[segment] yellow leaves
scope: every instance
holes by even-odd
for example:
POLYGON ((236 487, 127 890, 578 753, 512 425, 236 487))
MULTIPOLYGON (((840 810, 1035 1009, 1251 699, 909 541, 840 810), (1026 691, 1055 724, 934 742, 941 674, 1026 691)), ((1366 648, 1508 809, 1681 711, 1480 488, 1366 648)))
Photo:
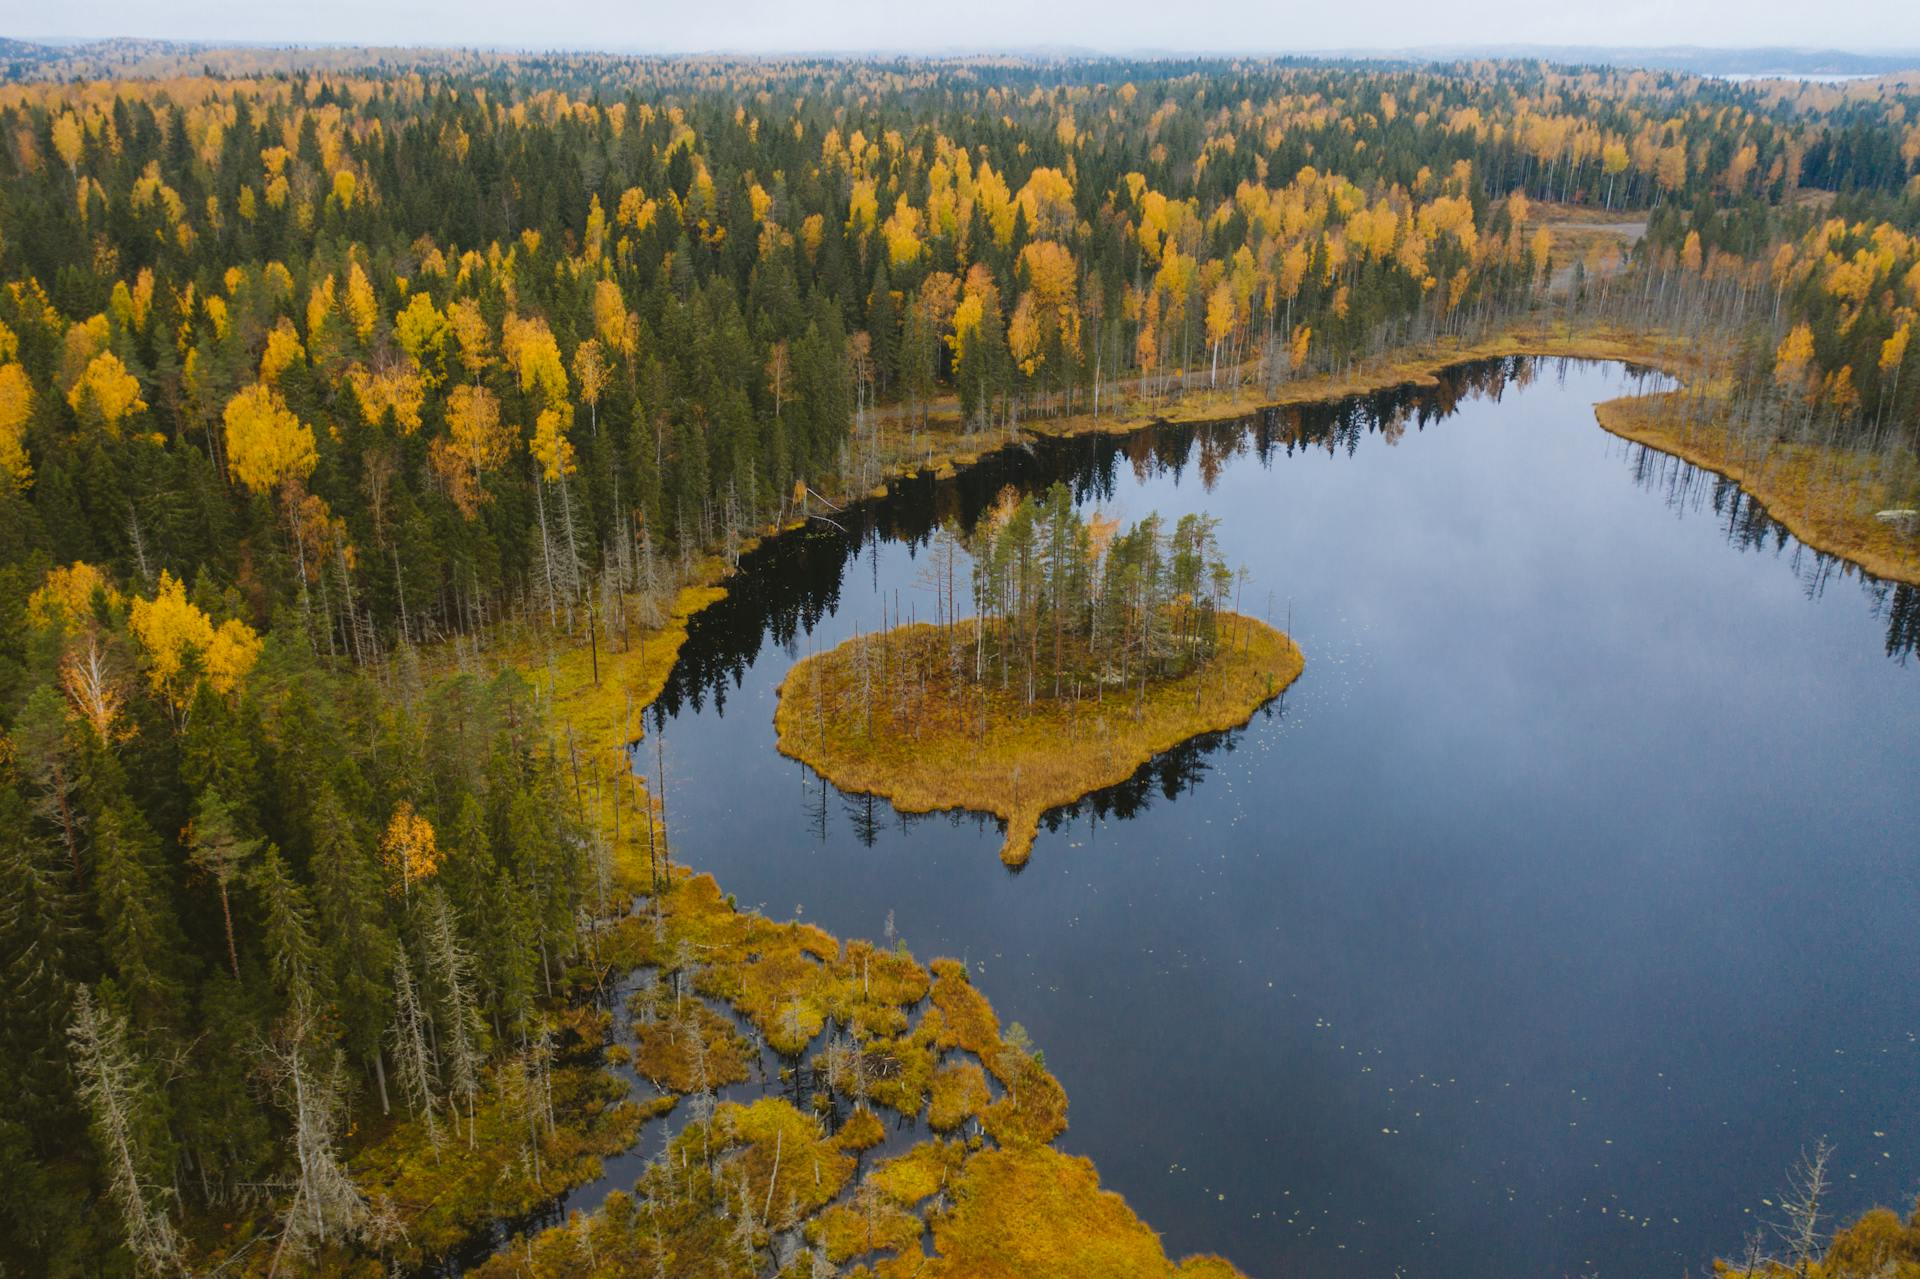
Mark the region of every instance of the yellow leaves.
POLYGON ((578 387, 581 400, 591 406, 596 406, 601 394, 610 379, 610 369, 600 340, 590 338, 577 345, 572 363, 572 373, 574 381, 578 387))
MULTIPOLYGON (((91 359, 106 348, 110 334, 108 320, 104 314, 97 314, 83 321, 78 321, 65 328, 59 372, 61 383, 70 389, 77 384, 91 359)), ((57 313, 52 318, 58 323, 57 313)))
POLYGON ((121 599, 110 578, 100 569, 83 561, 76 561, 68 567, 50 570, 44 582, 28 599, 27 616, 34 626, 54 628, 70 636, 81 629, 91 614, 95 595, 103 592, 108 607, 117 607, 121 599))
POLYGON ((1371 209, 1358 211, 1347 223, 1346 230, 1350 243, 1371 260, 1385 259, 1392 254, 1398 225, 1398 217, 1392 208, 1383 201, 1371 209))
MULTIPOLYGON (((1531 242, 1530 250, 1536 269, 1543 268, 1550 258, 1553 241, 1551 231, 1543 226, 1536 230, 1531 242)), ((1698 246, 1696 241, 1696 251, 1698 246)))
POLYGON ((530 450, 541 466, 543 478, 550 482, 556 482, 575 472, 575 452, 565 434, 570 424, 570 410, 562 407, 543 409, 537 419, 530 450))
POLYGON ((1681 263, 1684 269, 1691 273, 1698 274, 1702 267, 1702 251, 1701 240, 1697 230, 1690 230, 1685 238, 1681 254, 1681 263))
POLYGON ((1659 150, 1655 170, 1658 181, 1669 193, 1677 191, 1685 184, 1688 173, 1688 156, 1684 146, 1674 145, 1659 150))
POLYGON ((1033 295, 1030 291, 1021 295, 1009 320, 1007 337, 1010 352, 1023 371, 1029 376, 1034 375, 1044 359, 1043 344, 1039 322, 1036 317, 1033 295))
POLYGON ((1216 346, 1233 332, 1236 313, 1231 285, 1223 278, 1209 294, 1205 312, 1206 337, 1209 345, 1216 346))
POLYGON ((186 599, 183 584, 163 569, 154 599, 134 598, 128 626, 147 655, 149 680, 153 689, 180 711, 189 706, 202 680, 218 694, 230 695, 256 662, 263 643, 257 633, 243 622, 229 619, 216 628, 207 614, 186 599))
POLYGON ((1602 172, 1611 177, 1624 171, 1628 166, 1630 157, 1626 145, 1618 139, 1610 139, 1602 146, 1602 172))
POLYGON ((1056 307, 1073 305, 1077 291, 1077 267, 1071 252, 1063 245, 1049 240, 1036 240, 1023 248, 1018 263, 1037 299, 1042 305, 1056 307))
POLYGON ((217 694, 229 695, 257 662, 264 643, 253 629, 237 619, 228 619, 214 631, 211 643, 206 648, 202 658, 207 683, 217 694))
MULTIPOLYGON (((1890 337, 1883 342, 1877 366, 1883 375, 1892 375, 1904 362, 1910 339, 1912 323, 1908 321, 1901 324, 1890 337)), ((4 414, 0 411, 0 451, 4 450, 4 414)))
POLYGON ((230 319, 228 306, 224 299, 216 295, 210 295, 203 300, 203 309, 212 325, 217 340, 225 341, 230 331, 230 319))
POLYGON ((1016 211, 1013 196, 1004 178, 983 161, 976 181, 974 198, 976 210, 985 217, 995 242, 1004 247, 1010 246, 1016 211))
POLYGON ((1758 154, 1755 144, 1749 143, 1739 149, 1729 162, 1725 176, 1727 189, 1736 196, 1743 193, 1757 164, 1758 154))
POLYGON ((752 219, 757 224, 765 221, 771 208, 772 198, 757 181, 750 185, 748 193, 752 219))
POLYGON ((140 384, 113 352, 104 351, 92 357, 68 394, 68 404, 83 421, 100 425, 116 436, 119 432, 120 425, 128 416, 145 410, 148 406, 140 396, 140 384))
POLYGON ((305 359, 305 350, 290 320, 283 315, 268 334, 259 365, 259 376, 262 382, 275 383, 286 370, 305 359))
POLYGON ((1289 246, 1282 258, 1279 282, 1281 295, 1290 300, 1297 296, 1306 276, 1310 263, 1309 255, 1304 245, 1297 242, 1289 246))
POLYGON ((952 318, 952 330, 946 340, 957 365, 965 365, 968 346, 984 318, 985 299, 981 294, 970 293, 957 305, 952 318))
POLYGON ((31 480, 32 470, 26 449, 26 427, 31 417, 34 395, 31 382, 23 366, 14 362, 0 364, 0 471, 17 489, 26 487, 31 480))
POLYGON ((554 336, 544 320, 537 317, 523 320, 510 312, 502 322, 501 351, 517 376, 521 390, 530 393, 538 390, 549 405, 563 405, 568 395, 568 380, 554 336))
POLYGON ((630 359, 637 353, 633 348, 635 335, 629 333, 626 305, 619 285, 611 279, 602 279, 596 282, 592 306, 595 332, 606 348, 630 359))
POLYGON ((138 212, 144 212, 158 203, 168 225, 180 224, 185 212, 184 203, 176 191, 161 180, 158 160, 149 163, 142 175, 133 185, 129 197, 131 207, 138 212))
POLYGON ((335 278, 330 273, 320 284, 315 286, 310 293, 306 309, 307 341, 309 346, 318 350, 325 335, 326 320, 333 308, 336 294, 335 278))
POLYGON ((805 218, 801 224, 799 235, 800 241, 810 263, 816 258, 824 235, 824 217, 820 214, 814 213, 805 218))
POLYGON ((83 152, 84 138, 80 122, 70 109, 57 117, 52 126, 52 140, 56 152, 71 171, 75 170, 83 152))
POLYGON ((921 213, 903 196, 898 197, 894 211, 887 219, 882 229, 888 252, 889 263, 896 268, 916 261, 923 250, 919 233, 922 221, 921 213))
POLYGON ((363 342, 370 338, 380 314, 380 309, 369 279, 358 261, 351 263, 348 281, 346 304, 347 314, 356 333, 363 342))
POLYGON ((1017 196, 1018 204, 1025 212, 1030 235, 1042 239, 1065 238, 1070 235, 1075 223, 1074 193, 1071 181, 1060 170, 1047 167, 1036 167, 1017 196))
POLYGON ((435 875, 443 858, 434 829, 428 820, 415 811, 410 802, 402 801, 396 808, 382 837, 381 848, 383 863, 396 879, 395 890, 409 894, 412 883, 435 875))
POLYGON ((446 313, 448 322, 457 344, 460 363, 470 375, 479 373, 491 364, 491 329, 477 302, 454 301, 449 303, 446 313))
POLYGON ((877 223, 878 207, 874 181, 862 177, 853 184, 846 227, 847 231, 855 237, 862 237, 871 233, 877 223))
POLYGON ((350 170, 342 169, 335 172, 332 180, 331 199, 344 211, 350 211, 355 203, 358 189, 357 177, 350 170))
POLYGON ((1312 333, 1311 328, 1304 324, 1295 327, 1291 336, 1289 352, 1292 370, 1298 371, 1304 367, 1307 359, 1312 333))
POLYGON ((271 386, 257 382, 231 397, 223 413, 229 474, 254 493, 266 493, 286 479, 304 479, 317 465, 314 432, 297 418, 271 386))
POLYGON ((1802 323, 1795 325, 1775 351, 1774 383, 1784 389, 1804 390, 1808 377, 1808 369, 1814 353, 1812 333, 1808 324, 1802 323))
POLYGON ((616 209, 616 223, 637 232, 647 229, 655 221, 658 211, 657 202, 647 198, 641 188, 635 187, 626 190, 622 195, 616 209))
POLYGON ((409 435, 419 428, 426 389, 423 376, 411 364, 390 364, 371 372, 357 362, 347 370, 347 380, 366 425, 377 426, 391 413, 394 425, 402 435, 409 435))
POLYGON ((591 199, 585 234, 584 258, 590 264, 597 264, 601 261, 606 235, 606 214, 596 193, 591 199))
POLYGON ((510 455, 516 438, 512 428, 501 425, 499 404, 491 392, 477 385, 456 386, 448 397, 446 414, 449 432, 446 438, 435 438, 429 445, 429 463, 466 519, 472 520, 488 497, 480 482, 481 477, 502 465, 510 455))
POLYGON ((440 379, 446 341, 451 327, 446 317, 436 308, 430 294, 417 291, 394 319, 394 336, 416 371, 428 385, 436 385, 440 379))

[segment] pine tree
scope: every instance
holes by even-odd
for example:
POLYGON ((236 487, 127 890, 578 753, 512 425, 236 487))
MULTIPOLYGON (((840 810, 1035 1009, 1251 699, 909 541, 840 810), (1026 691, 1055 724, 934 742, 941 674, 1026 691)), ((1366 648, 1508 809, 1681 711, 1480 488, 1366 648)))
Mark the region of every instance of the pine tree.
POLYGON ((118 764, 96 747, 91 769, 91 787, 96 807, 91 819, 94 874, 91 891, 102 925, 103 948, 109 968, 126 994, 137 1025, 144 1031, 180 1025, 189 963, 157 836, 126 792, 118 764))

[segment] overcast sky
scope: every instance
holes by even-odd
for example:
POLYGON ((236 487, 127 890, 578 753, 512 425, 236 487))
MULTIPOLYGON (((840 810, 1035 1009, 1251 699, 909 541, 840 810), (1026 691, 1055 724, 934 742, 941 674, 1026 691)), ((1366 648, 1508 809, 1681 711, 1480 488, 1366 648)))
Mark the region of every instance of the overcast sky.
POLYGON ((69 0, 27 8, 28 0, 0 0, 0 34, 28 37, 125 35, 199 40, 600 48, 662 52, 994 48, 1064 45, 1118 52, 1143 49, 1269 52, 1471 44, 1700 45, 1731 47, 1787 45, 1860 50, 1920 49, 1920 0, 1448 0, 1356 0, 954 0, 347 0, 69 0))

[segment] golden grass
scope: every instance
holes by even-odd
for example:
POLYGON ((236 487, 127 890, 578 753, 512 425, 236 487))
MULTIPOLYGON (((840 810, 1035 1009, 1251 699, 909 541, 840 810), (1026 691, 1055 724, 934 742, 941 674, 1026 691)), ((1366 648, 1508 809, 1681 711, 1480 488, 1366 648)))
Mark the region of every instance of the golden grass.
POLYGON ((866 1182, 900 1207, 914 1207, 946 1189, 960 1170, 967 1153, 959 1142, 932 1140, 917 1144, 905 1153, 880 1163, 866 1176, 866 1182))
POLYGON ((862 1196, 856 1202, 831 1207, 808 1224, 805 1234, 808 1240, 821 1248, 830 1262, 837 1264, 878 1251, 903 1252, 917 1243, 925 1227, 921 1218, 874 1196, 862 1196))
POLYGON ((1220 622, 1225 638, 1216 656, 1192 673, 1151 684, 1138 704, 1132 692, 1113 690, 1096 699, 1037 698, 1028 705, 1018 689, 948 679, 944 657, 946 638, 942 628, 923 623, 852 641, 798 663, 782 683, 775 721, 780 751, 802 760, 845 791, 882 795, 906 813, 961 808, 996 815, 1007 823, 1001 857, 1009 866, 1025 863, 1043 813, 1125 780, 1155 756, 1195 736, 1238 726, 1299 676, 1305 659, 1289 638, 1259 620, 1226 613, 1220 622), (884 708, 867 715, 858 672, 863 649, 877 666, 882 644, 890 663, 909 670, 917 654, 938 673, 928 689, 917 690, 900 717, 884 708), (980 731, 981 699, 986 701, 984 734, 980 731))
POLYGON ((1157 1235, 1133 1213, 1120 1196, 1100 1189, 1092 1162, 1042 1147, 1012 1151, 984 1151, 970 1158, 953 1189, 954 1207, 933 1219, 935 1255, 921 1272, 930 1279, 1165 1279, 1178 1275, 1232 1275, 1237 1273, 1215 1258, 1197 1258, 1188 1266, 1176 1266, 1166 1255, 1157 1235))
POLYGON ((972 1062, 960 1061, 942 1065, 932 1078, 930 1107, 928 1118, 929 1127, 938 1132, 949 1132, 961 1126, 967 1119, 979 1116, 990 1102, 990 1094, 984 1073, 979 1065, 972 1062))
POLYGON ((660 986, 653 991, 647 1017, 635 1017, 636 1043, 630 1058, 634 1071, 661 1090, 685 1095, 704 1087, 716 1088, 747 1080, 754 1051, 729 1021, 695 998, 683 999, 677 1009, 673 996, 660 986))
POLYGON ((1882 472, 1878 459, 1863 454, 1809 444, 1771 443, 1763 452, 1721 425, 1691 423, 1676 407, 1677 395, 1654 395, 1611 400, 1595 406, 1598 420, 1611 433, 1680 458, 1737 482, 1804 544, 1843 559, 1879 577, 1920 585, 1920 539, 1874 517, 1879 510, 1920 505, 1920 472, 1910 465, 1894 475, 1882 472))

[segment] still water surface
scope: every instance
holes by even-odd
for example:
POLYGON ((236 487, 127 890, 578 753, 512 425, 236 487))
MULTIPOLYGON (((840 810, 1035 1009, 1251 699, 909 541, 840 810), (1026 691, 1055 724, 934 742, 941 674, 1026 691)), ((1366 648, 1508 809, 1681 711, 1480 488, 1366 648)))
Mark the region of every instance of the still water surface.
POLYGON ((1911 923, 1920 892, 1920 672, 1912 658, 1920 600, 1814 556, 1723 481, 1603 433, 1590 407, 1635 382, 1621 366, 1513 361, 1463 368, 1440 387, 1231 423, 1035 445, 938 484, 926 480, 748 556, 727 600, 697 617, 671 687, 659 704, 677 855, 773 917, 801 916, 843 936, 879 936, 889 915, 917 956, 964 956, 1004 1020, 1025 1024, 1072 1098, 1064 1149, 1088 1155, 1177 1254, 1219 1250, 1255 1276, 1670 1274, 1736 1248, 1798 1150, 1825 1134, 1838 1145, 1839 1211, 1912 1198, 1920 1124, 1920 932, 1911 923), (843 795, 774 750, 775 688, 796 658, 880 624, 882 609, 932 614, 919 578, 933 521, 972 518, 1003 484, 1040 488, 1057 478, 1112 515, 1217 515, 1227 557, 1252 573, 1240 606, 1289 627, 1308 655, 1304 677, 1247 728, 1185 749, 1044 827, 1024 872, 1002 868, 995 825, 966 815, 900 819, 885 802, 843 795))

